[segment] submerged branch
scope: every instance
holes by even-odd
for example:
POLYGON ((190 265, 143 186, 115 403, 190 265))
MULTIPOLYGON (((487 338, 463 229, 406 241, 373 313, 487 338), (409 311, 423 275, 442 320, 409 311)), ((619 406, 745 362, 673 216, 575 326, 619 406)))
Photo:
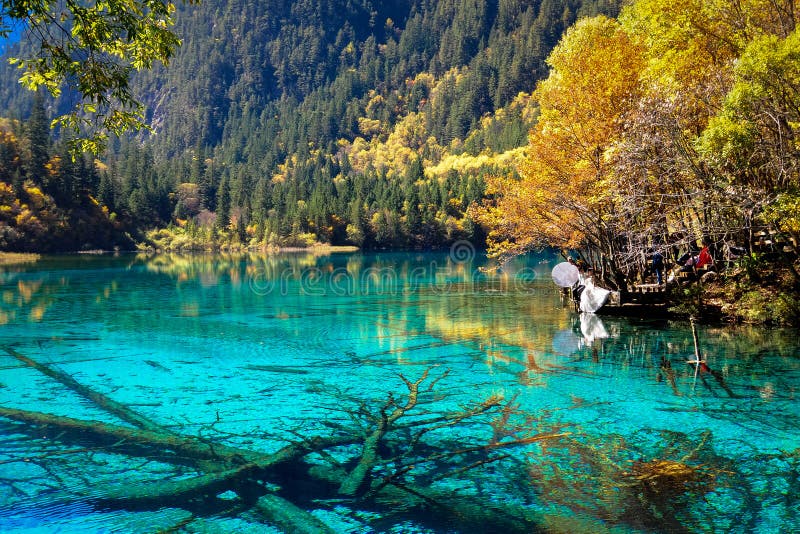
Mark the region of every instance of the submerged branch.
POLYGON ((268 518, 269 522, 284 532, 291 532, 297 534, 335 534, 336 532, 314 516, 285 499, 273 494, 266 494, 258 499, 253 510, 263 517, 268 518))
POLYGON ((71 390, 92 402, 102 409, 139 428, 152 431, 166 432, 164 427, 124 405, 78 382, 71 376, 50 366, 38 362, 33 359, 18 352, 7 346, 4 350, 10 355, 22 363, 59 382, 71 390))
MULTIPOLYGON (((377 505, 381 503, 396 513, 398 508, 407 509, 424 509, 428 518, 436 525, 445 525, 447 531, 458 532, 473 532, 478 525, 482 532, 505 532, 509 533, 538 532, 542 530, 543 519, 542 515, 527 508, 510 503, 502 502, 487 503, 484 499, 466 495, 460 495, 453 491, 419 486, 386 478, 372 481, 366 495, 370 496, 377 505)), ((312 466, 308 472, 312 478, 334 484, 338 484, 348 475, 344 470, 320 466, 312 466)))
POLYGON ((225 471, 202 475, 175 481, 158 481, 147 483, 125 484, 112 490, 103 489, 100 495, 91 500, 100 506, 131 509, 141 509, 151 507, 178 506, 195 499, 208 499, 239 485, 240 481, 244 480, 257 472, 257 467, 253 464, 247 464, 225 471))
MULTIPOLYGON (((445 428, 454 426, 466 420, 485 413, 496 407, 502 406, 502 396, 494 395, 476 406, 457 413, 449 414, 433 419, 408 423, 407 425, 402 425, 403 428, 417 426, 422 426, 422 429, 417 432, 413 437, 411 441, 411 449, 429 432, 445 428)), ((396 427, 401 429, 401 426, 396 427)))
POLYGON ((408 388, 408 397, 404 406, 397 405, 391 395, 386 404, 381 410, 377 427, 368 435, 364 441, 362 454, 357 465, 339 486, 339 493, 348 496, 354 496, 367 482, 368 474, 378 460, 377 448, 382 438, 391 427, 393 423, 416 405, 420 384, 427 379, 430 369, 426 369, 418 380, 413 383, 402 375, 400 377, 408 388), (386 411, 394 405, 394 409, 389 415, 386 411))
POLYGON ((43 413, 0 407, 0 417, 28 424, 26 431, 39 434, 43 431, 58 431, 53 439, 60 441, 94 442, 110 451, 131 456, 142 456, 174 463, 194 465, 212 472, 180 481, 143 483, 103 492, 101 496, 89 499, 97 505, 130 509, 160 508, 167 504, 189 508, 192 501, 212 498, 225 491, 233 491, 263 519, 288 531, 306 534, 329 534, 333 532, 312 515, 277 495, 264 495, 264 488, 255 484, 255 480, 264 479, 267 471, 280 464, 292 461, 315 450, 352 441, 339 438, 312 438, 288 445, 271 455, 217 444, 213 445, 175 434, 128 428, 96 421, 86 421, 43 413))
MULTIPOLYGON (((429 391, 442 377, 431 379, 429 368, 415 381, 400 376, 408 391, 402 403, 391 394, 378 410, 369 410, 365 403, 359 403, 360 410, 348 412, 356 426, 349 430, 338 424, 335 435, 308 437, 296 432, 297 440, 270 454, 226 445, 205 436, 186 436, 160 426, 81 384, 71 377, 9 349, 9 354, 76 391, 110 413, 119 416, 137 428, 99 421, 91 421, 0 406, 0 418, 16 421, 15 429, 25 434, 98 451, 196 468, 197 474, 188 478, 124 484, 81 496, 82 500, 99 507, 154 510, 169 505, 202 514, 215 507, 225 506, 227 512, 274 525, 284 531, 308 534, 331 534, 331 528, 283 495, 302 495, 303 500, 329 496, 335 491, 348 500, 357 496, 366 507, 385 509, 392 515, 401 515, 409 510, 436 510, 436 515, 425 514, 433 528, 442 525, 467 530, 479 525, 493 531, 520 532, 535 530, 540 517, 522 507, 500 503, 491 508, 472 497, 466 497, 450 490, 437 490, 411 484, 405 475, 428 462, 441 462, 450 468, 445 476, 456 477, 465 472, 510 457, 509 449, 567 435, 553 432, 511 440, 439 442, 435 430, 454 429, 463 424, 490 424, 486 416, 505 406, 499 395, 464 407, 459 412, 434 415, 424 411, 417 420, 399 422, 418 406, 420 392, 429 391), (361 455, 341 463, 332 448, 362 441, 361 455), (372 479, 375 469, 385 470, 391 462, 395 467, 372 479), (239 497, 231 500, 219 497, 230 490, 239 497), (392 459, 381 458, 383 447, 392 452, 392 459), (312 452, 323 460, 313 459, 319 465, 309 468, 312 452), (463 456, 463 466, 455 465, 452 458, 463 456), (283 488, 280 495, 268 489, 277 485, 283 488), (340 465, 356 464, 349 472, 340 465), (372 422, 372 429, 360 425, 364 421, 372 422), (298 480, 301 471, 309 475, 298 480)), ((503 422, 516 410, 506 406, 503 422)))
POLYGON ((224 446, 211 447, 194 439, 174 434, 126 427, 98 421, 86 421, 68 417, 39 412, 0 407, 0 417, 28 424, 24 431, 38 435, 44 432, 59 432, 50 438, 56 441, 84 443, 90 441, 98 445, 108 447, 111 451, 134 456, 154 457, 166 461, 196 465, 198 461, 207 460, 217 461, 221 464, 240 465, 263 459, 263 455, 251 451, 224 446))

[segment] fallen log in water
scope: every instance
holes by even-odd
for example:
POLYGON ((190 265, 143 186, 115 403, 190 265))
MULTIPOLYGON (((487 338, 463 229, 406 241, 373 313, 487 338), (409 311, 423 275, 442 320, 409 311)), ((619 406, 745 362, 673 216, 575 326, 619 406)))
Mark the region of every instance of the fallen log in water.
POLYGON ((78 382, 71 376, 50 366, 41 363, 6 346, 5 351, 20 362, 59 382, 78 394, 91 401, 102 409, 139 428, 148 430, 166 432, 162 426, 148 418, 132 410, 127 406, 116 401, 78 382))
MULTIPOLYGON (((90 442, 110 452, 132 456, 141 456, 178 464, 208 467, 208 462, 213 462, 216 467, 211 473, 179 481, 167 482, 139 483, 115 489, 90 498, 91 502, 103 507, 138 509, 160 508, 166 505, 179 506, 195 499, 215 496, 226 491, 234 491, 242 498, 242 487, 252 488, 250 478, 262 478, 267 470, 295 459, 316 449, 346 443, 353 440, 317 438, 287 445, 275 453, 267 454, 220 445, 213 445, 178 435, 128 428, 96 421, 86 421, 44 413, 0 407, 0 417, 28 424, 24 431, 38 435, 44 430, 53 432, 53 438, 63 442, 90 442)), ((262 495, 254 502, 248 503, 262 520, 301 534, 331 533, 319 520, 292 503, 276 495, 268 497, 262 495)))
POLYGON ((239 465, 252 464, 264 470, 281 463, 290 461, 315 450, 354 442, 353 437, 318 437, 290 444, 273 453, 264 453, 195 439, 178 434, 137 429, 96 421, 87 421, 40 412, 0 407, 0 417, 34 425, 26 430, 39 434, 44 430, 51 430, 59 441, 90 442, 101 447, 108 447, 111 452, 159 459, 163 461, 193 465, 208 460, 215 462, 221 472, 239 465))
POLYGON ((391 395, 385 406, 380 410, 380 417, 375 428, 364 440, 362 454, 356 466, 344 479, 339 488, 339 493, 348 496, 354 496, 368 481, 368 475, 379 458, 377 451, 378 445, 385 434, 397 420, 416 405, 420 385, 427 377, 430 370, 426 370, 418 380, 412 383, 401 375, 401 379, 405 382, 408 389, 408 397, 404 406, 397 405, 391 395), (385 413, 392 406, 396 408, 389 414, 385 413))
POLYGON ((287 500, 273 494, 267 494, 259 498, 252 510, 264 518, 268 518, 269 522, 283 531, 299 534, 335 534, 336 531, 326 525, 319 519, 287 500))
MULTIPOLYGON (((233 491, 239 496, 231 506, 245 517, 255 517, 288 532, 315 534, 333 532, 323 522, 284 496, 292 495, 291 491, 276 493, 270 490, 276 481, 301 490, 294 493, 300 501, 318 498, 359 498, 361 506, 401 514, 405 509, 425 510, 425 518, 437 527, 444 526, 448 529, 471 530, 478 525, 485 530, 509 532, 531 532, 542 518, 523 507, 504 503, 490 505, 478 498, 423 487, 408 480, 406 476, 416 464, 449 462, 453 458, 473 458, 463 466, 454 464, 445 476, 455 480, 465 472, 495 462, 509 459, 510 455, 493 451, 560 437, 564 434, 547 433, 518 437, 506 442, 466 443, 453 449, 441 442, 422 443, 422 439, 437 430, 478 422, 492 412, 502 411, 504 423, 510 413, 498 396, 465 408, 461 411, 404 423, 401 419, 417 406, 421 384, 428 378, 429 370, 413 382, 400 375, 408 390, 406 402, 398 403, 391 394, 385 404, 371 413, 362 403, 361 410, 350 415, 364 417, 372 430, 338 428, 336 436, 303 438, 272 453, 264 453, 182 435, 159 426, 129 407, 119 404, 79 383, 67 375, 12 351, 8 354, 64 384, 110 413, 118 415, 139 429, 98 421, 87 421, 39 412, 0 407, 0 417, 19 422, 21 432, 112 453, 195 467, 200 473, 180 480, 144 482, 101 488, 91 495, 79 496, 98 507, 155 510, 167 505, 191 510, 204 510, 224 492, 233 491), (362 453, 343 463, 350 468, 343 468, 326 449, 362 441, 362 453), (317 451, 327 464, 309 468, 305 457, 317 451)), ((430 390, 445 374, 427 384, 430 390)))
MULTIPOLYGON (((475 532, 530 533, 541 531, 545 520, 543 515, 532 510, 508 502, 488 501, 478 496, 460 495, 454 490, 450 491, 417 486, 413 484, 394 482, 388 484, 380 480, 374 480, 366 494, 371 495, 373 503, 395 514, 414 510, 423 511, 429 526, 449 532, 475 532)), ((340 484, 348 475, 344 469, 328 466, 311 466, 307 472, 309 477, 332 484, 340 484)))
MULTIPOLYGON (((71 438, 77 441, 83 441, 89 438, 118 452, 135 455, 139 454, 179 463, 188 463, 211 473, 175 482, 157 482, 118 489, 115 493, 106 493, 102 498, 103 503, 117 507, 133 507, 162 506, 167 502, 180 503, 233 489, 240 497, 245 496, 244 485, 252 488, 252 484, 243 484, 253 473, 290 460, 324 445, 341 444, 342 440, 328 440, 316 438, 289 445, 272 454, 267 454, 216 444, 209 441, 203 442, 182 436, 158 424, 128 407, 76 381, 72 376, 28 357, 11 348, 5 348, 6 352, 19 361, 56 380, 102 409, 139 428, 135 430, 99 422, 88 422, 47 414, 0 408, 0 416, 33 425, 39 429, 57 428, 61 440, 71 438), (171 458, 163 456, 169 450, 171 458)), ((303 534, 331 533, 323 523, 293 504, 278 496, 262 495, 255 503, 254 512, 269 523, 303 534)))
POLYGON ((99 507, 134 509, 153 509, 169 507, 195 508, 191 503, 199 501, 202 509, 202 502, 208 501, 227 491, 235 491, 243 500, 243 506, 248 507, 247 515, 260 522, 266 521, 284 531, 300 534, 334 534, 334 531, 317 518, 286 499, 272 493, 268 493, 264 486, 258 484, 253 480, 263 478, 264 470, 253 464, 247 464, 227 471, 208 474, 169 482, 159 481, 148 483, 138 483, 113 489, 104 489, 101 494, 89 497, 89 501, 99 507))
POLYGON ((226 468, 264 460, 266 456, 249 450, 241 449, 201 442, 195 439, 175 434, 126 427, 99 421, 88 421, 45 413, 4 407, 0 407, 0 417, 32 425, 27 431, 39 435, 45 432, 61 441, 69 441, 83 443, 90 442, 99 447, 107 447, 110 451, 135 456, 143 456, 160 459, 169 462, 195 465, 200 461, 211 460, 226 468))
POLYGON ((122 483, 119 487, 103 488, 100 492, 87 496, 93 503, 101 507, 136 509, 146 509, 152 507, 179 507, 189 501, 200 499, 210 499, 230 489, 249 477, 257 474, 258 470, 254 464, 247 464, 225 471, 191 477, 173 481, 156 481, 147 483, 137 482, 133 484, 122 483))

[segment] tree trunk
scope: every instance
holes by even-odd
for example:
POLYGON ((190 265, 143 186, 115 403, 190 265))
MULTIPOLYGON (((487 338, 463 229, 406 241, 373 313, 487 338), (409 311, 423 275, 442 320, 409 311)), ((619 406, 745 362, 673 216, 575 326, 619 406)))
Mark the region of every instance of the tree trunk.
POLYGON ((17 360, 49 377, 54 379, 78 394, 91 401, 104 410, 137 427, 142 429, 160 432, 167 432, 162 426, 130 409, 126 406, 88 387, 81 384, 69 375, 52 367, 38 362, 9 347, 5 347, 5 351, 17 360))
MULTIPOLYGON (((352 439, 316 438, 289 445, 270 455, 226 446, 200 442, 183 436, 123 427, 98 421, 86 421, 44 413, 0 407, 0 417, 28 424, 24 431, 38 435, 52 433, 57 440, 84 443, 89 441, 111 452, 132 456, 153 458, 170 463, 195 466, 211 470, 208 474, 173 482, 156 482, 121 488, 90 500, 100 505, 136 509, 185 504, 192 500, 213 497, 225 491, 234 491, 247 501, 242 488, 252 487, 251 479, 264 478, 266 471, 280 464, 290 462, 316 449, 353 442, 352 439)), ((253 504, 255 511, 263 520, 292 532, 313 534, 333 532, 319 520, 290 502, 276 495, 263 495, 253 504)))

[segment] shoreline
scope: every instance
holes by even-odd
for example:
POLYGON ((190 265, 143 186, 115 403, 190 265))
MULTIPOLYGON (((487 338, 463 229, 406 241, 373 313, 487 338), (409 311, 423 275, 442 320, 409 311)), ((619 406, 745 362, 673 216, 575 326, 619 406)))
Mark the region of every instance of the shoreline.
POLYGON ((10 265, 38 261, 42 256, 79 255, 84 256, 122 254, 186 254, 247 253, 255 254, 260 253, 272 254, 289 253, 351 253, 361 251, 360 247, 340 245, 314 245, 309 247, 284 247, 230 248, 226 247, 210 248, 198 248, 164 249, 153 247, 145 247, 129 249, 98 249, 41 253, 24 253, 0 251, 0 265, 10 265))
POLYGON ((632 317, 634 318, 657 319, 680 319, 681 315, 670 310, 667 304, 626 303, 625 303, 616 305, 612 304, 606 304, 596 311, 596 315, 601 316, 632 317))
MULTIPOLYGON (((608 303, 596 312, 600 316, 646 319, 687 320, 693 315, 699 323, 706 324, 735 326, 740 325, 758 325, 768 327, 800 327, 794 306, 800 305, 800 298, 780 287, 768 287, 753 282, 733 293, 730 284, 742 281, 738 279, 723 285, 719 281, 703 285, 704 294, 701 302, 694 297, 691 302, 681 299, 671 302, 627 302, 622 304, 608 303)), ((213 254, 230 255, 247 255, 260 256, 305 254, 313 256, 323 256, 335 254, 350 254, 363 251, 358 246, 315 244, 310 246, 267 246, 251 247, 225 246, 210 248, 162 248, 150 246, 126 250, 117 249, 109 250, 96 249, 45 254, 37 253, 0 251, 0 268, 13 268, 36 263, 46 256, 73 255, 77 257, 135 254, 146 256, 171 255, 184 256, 213 254)))
POLYGON ((0 252, 0 266, 7 266, 37 262, 41 257, 41 255, 37 253, 2 252, 0 252))
POLYGON ((349 253, 361 251, 360 247, 343 245, 336 245, 316 244, 308 247, 290 246, 234 247, 194 248, 180 248, 176 249, 168 248, 164 249, 150 246, 141 247, 129 252, 159 254, 194 254, 198 253, 202 254, 231 253, 249 253, 254 254, 261 253, 266 254, 299 253, 325 254, 334 253, 349 253))

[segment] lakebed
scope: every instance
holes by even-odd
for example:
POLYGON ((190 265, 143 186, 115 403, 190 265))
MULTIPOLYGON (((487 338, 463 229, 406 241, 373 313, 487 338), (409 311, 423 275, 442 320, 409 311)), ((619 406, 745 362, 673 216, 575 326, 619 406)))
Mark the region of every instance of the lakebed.
MULTIPOLYGON (((304 440, 337 438, 336 442, 258 476, 258 492, 279 497, 317 528, 340 532, 478 532, 496 526, 555 532, 590 531, 657 532, 692 531, 771 532, 800 530, 800 492, 797 487, 800 366, 798 330, 699 326, 699 365, 689 322, 581 315, 564 306, 548 274, 557 257, 536 254, 487 273, 488 260, 468 248, 443 253, 397 253, 61 256, 1 268, 0 407, 127 428, 133 425, 16 356, 28 357, 145 417, 167 433, 267 455, 304 440), (316 474, 322 468, 353 475, 376 429, 399 408, 406 409, 379 437, 364 489, 350 494, 316 474)), ((265 531, 262 521, 234 486, 202 499, 131 500, 139 487, 162 487, 207 475, 202 465, 130 450, 124 443, 100 443, 11 418, 0 420, 0 530, 79 531, 265 531)))

